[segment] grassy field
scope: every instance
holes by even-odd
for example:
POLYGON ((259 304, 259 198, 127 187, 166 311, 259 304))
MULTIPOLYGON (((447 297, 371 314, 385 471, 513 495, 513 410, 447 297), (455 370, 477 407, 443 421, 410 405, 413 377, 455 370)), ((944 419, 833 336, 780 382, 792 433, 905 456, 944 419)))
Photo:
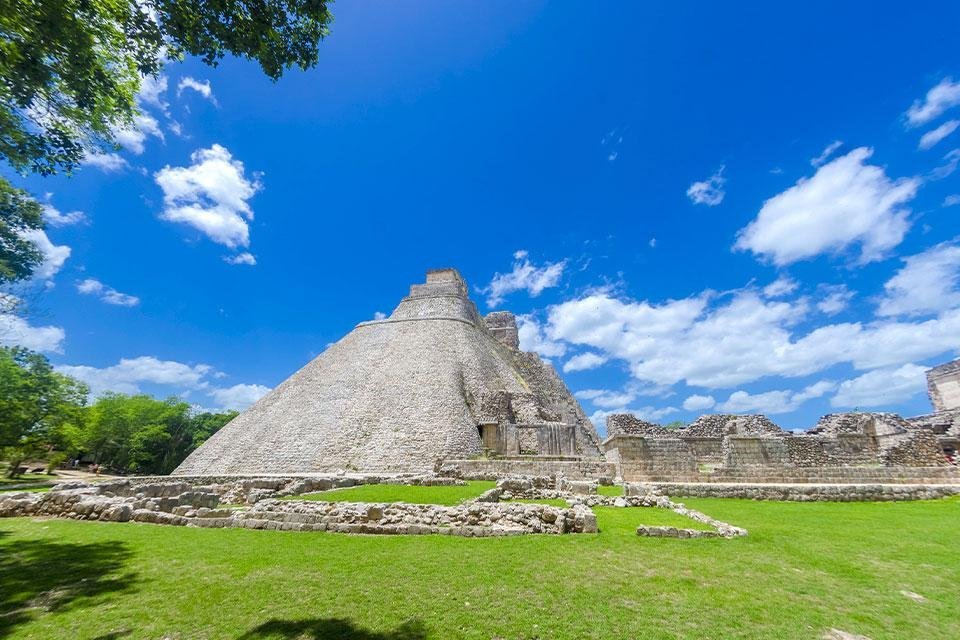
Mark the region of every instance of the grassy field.
POLYGON ((349 501, 360 502, 402 502, 423 504, 457 505, 468 499, 478 496, 485 491, 494 487, 497 483, 484 481, 469 481, 466 486, 438 486, 380 485, 365 485, 289 497, 295 500, 309 500, 339 502, 349 501))
POLYGON ((715 517, 750 529, 749 537, 730 540, 674 540, 637 537, 633 529, 652 509, 597 508, 601 534, 474 539, 439 536, 376 537, 337 534, 203 529, 56 520, 0 519, 0 638, 177 639, 349 638, 369 640, 446 638, 818 638, 831 626, 879 639, 960 638, 960 499, 905 503, 782 503, 690 498, 684 502, 715 517), (923 602, 905 595, 903 591, 922 595, 923 602))
POLYGON ((23 474, 15 478, 9 478, 4 475, 0 476, 0 489, 7 485, 18 485, 32 483, 40 483, 49 482, 57 479, 57 475, 50 475, 42 473, 30 473, 26 474, 23 474))

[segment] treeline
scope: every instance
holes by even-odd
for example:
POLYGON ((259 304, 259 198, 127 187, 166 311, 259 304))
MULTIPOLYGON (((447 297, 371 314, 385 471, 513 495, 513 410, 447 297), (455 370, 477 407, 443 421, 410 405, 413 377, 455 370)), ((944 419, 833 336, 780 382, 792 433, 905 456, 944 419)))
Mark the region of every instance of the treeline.
POLYGON ((147 395, 107 394, 88 404, 89 388, 83 383, 55 371, 43 355, 18 347, 0 347, 0 454, 8 464, 8 474, 13 476, 25 461, 44 460, 50 468, 75 460, 97 464, 108 471, 137 474, 168 474, 192 451, 235 416, 237 412, 197 412, 187 403, 177 398, 159 400, 147 395))

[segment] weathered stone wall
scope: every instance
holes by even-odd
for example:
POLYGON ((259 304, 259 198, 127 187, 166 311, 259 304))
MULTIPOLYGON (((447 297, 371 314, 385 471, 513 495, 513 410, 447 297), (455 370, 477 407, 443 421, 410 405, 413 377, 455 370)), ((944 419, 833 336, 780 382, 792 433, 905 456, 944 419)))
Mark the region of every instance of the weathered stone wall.
POLYGON ((696 471, 698 464, 688 444, 680 438, 653 437, 629 435, 615 435, 606 439, 603 444, 607 452, 616 450, 618 465, 624 475, 635 473, 650 472, 656 473, 675 472, 683 473, 696 471))
POLYGON ((784 437, 768 436, 728 435, 723 438, 724 462, 724 467, 731 468, 764 465, 782 466, 790 463, 789 452, 784 437))
POLYGON ((928 392, 935 411, 948 411, 960 409, 960 359, 933 368, 927 371, 928 392))
POLYGON ((475 479, 496 480, 504 477, 518 475, 541 476, 561 475, 567 478, 589 480, 596 479, 607 484, 611 483, 616 475, 616 468, 614 464, 601 460, 582 459, 578 460, 552 460, 541 458, 530 458, 526 459, 447 459, 437 469, 441 475, 466 479, 475 479))
POLYGON ((649 482, 660 483, 669 482, 692 483, 786 483, 809 484, 960 484, 960 471, 956 466, 934 467, 912 467, 856 466, 818 467, 753 466, 734 469, 718 468, 708 472, 688 472, 654 471, 630 465, 620 465, 622 480, 629 482, 649 482))
POLYGON ((583 505, 560 508, 542 504, 477 502, 456 506, 426 505, 402 503, 360 503, 284 500, 272 498, 281 482, 271 477, 264 480, 265 490, 251 486, 259 479, 247 479, 248 498, 254 505, 248 508, 217 509, 221 494, 235 497, 240 487, 212 487, 210 491, 200 490, 184 482, 134 485, 124 481, 99 485, 86 485, 43 493, 35 492, 0 494, 0 517, 46 517, 207 527, 238 527, 256 529, 388 534, 439 534, 469 536, 495 536, 537 533, 556 534, 597 532, 596 517, 583 505))
POLYGON ((843 502, 860 501, 892 501, 936 499, 960 494, 960 485, 897 484, 797 484, 743 483, 732 484, 722 483, 700 483, 654 482, 643 485, 645 491, 652 490, 673 496, 739 498, 759 500, 794 501, 839 501, 843 502))

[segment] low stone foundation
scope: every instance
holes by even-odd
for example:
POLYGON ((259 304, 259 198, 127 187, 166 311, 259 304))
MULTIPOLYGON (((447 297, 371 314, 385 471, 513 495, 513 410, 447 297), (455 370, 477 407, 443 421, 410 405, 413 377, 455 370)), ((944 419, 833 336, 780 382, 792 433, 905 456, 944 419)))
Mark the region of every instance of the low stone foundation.
POLYGON ((701 497, 742 498, 759 500, 794 501, 804 502, 825 501, 853 502, 858 501, 903 501, 942 498, 960 494, 960 485, 862 484, 821 484, 705 483, 654 482, 628 486, 636 487, 641 494, 652 491, 676 496, 701 497))
POLYGON ((616 464, 594 459, 582 459, 578 460, 540 459, 532 457, 528 459, 450 459, 443 462, 438 471, 438 475, 469 480, 498 480, 502 478, 514 476, 561 476, 573 480, 595 480, 605 484, 612 484, 616 476, 616 464))

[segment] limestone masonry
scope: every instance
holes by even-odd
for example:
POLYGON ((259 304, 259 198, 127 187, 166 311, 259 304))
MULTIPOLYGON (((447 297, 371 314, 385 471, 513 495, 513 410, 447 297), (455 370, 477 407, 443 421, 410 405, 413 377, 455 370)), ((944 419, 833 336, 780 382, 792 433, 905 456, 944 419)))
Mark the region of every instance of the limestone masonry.
POLYGON ((393 472, 429 471, 446 458, 471 458, 486 450, 507 456, 601 457, 599 440, 591 423, 551 366, 532 353, 519 351, 516 321, 511 313, 501 312, 482 318, 468 295, 467 286, 455 269, 428 271, 426 283, 414 285, 389 318, 363 323, 215 434, 176 469, 173 475, 260 474, 299 474, 329 471, 393 472))

